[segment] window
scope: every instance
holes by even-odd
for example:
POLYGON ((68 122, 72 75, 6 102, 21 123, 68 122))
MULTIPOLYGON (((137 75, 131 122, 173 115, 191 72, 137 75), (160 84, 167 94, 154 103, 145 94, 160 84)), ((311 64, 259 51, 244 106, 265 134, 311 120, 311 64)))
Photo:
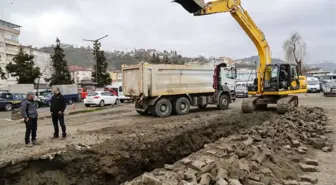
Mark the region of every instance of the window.
POLYGON ((122 86, 119 86, 119 92, 122 92, 122 86))
POLYGON ((291 65, 290 68, 290 75, 292 79, 297 79, 298 78, 298 74, 297 71, 296 66, 291 65))
POLYGON ((101 95, 104 96, 111 96, 111 93, 109 92, 102 92, 101 95))
POLYGON ((96 92, 92 92, 88 93, 88 96, 97 96, 99 94, 96 92))

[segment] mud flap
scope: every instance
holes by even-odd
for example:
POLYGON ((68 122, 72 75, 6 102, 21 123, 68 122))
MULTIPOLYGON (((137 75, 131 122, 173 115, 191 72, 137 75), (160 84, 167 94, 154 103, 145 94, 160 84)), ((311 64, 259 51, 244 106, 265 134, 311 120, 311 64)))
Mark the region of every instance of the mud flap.
POLYGON ((176 0, 172 1, 175 2, 179 4, 186 10, 190 13, 195 13, 199 11, 205 7, 205 5, 204 0, 176 0))

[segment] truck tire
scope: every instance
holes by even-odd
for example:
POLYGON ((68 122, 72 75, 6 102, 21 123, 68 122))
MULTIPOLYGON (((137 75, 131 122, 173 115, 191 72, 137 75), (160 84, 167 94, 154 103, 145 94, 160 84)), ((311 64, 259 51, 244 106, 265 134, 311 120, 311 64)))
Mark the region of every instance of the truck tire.
POLYGON ((163 98, 159 100, 155 103, 155 106, 153 106, 153 110, 152 113, 154 116, 161 117, 167 117, 171 115, 172 111, 172 105, 170 101, 164 98, 163 98))
POLYGON ((223 110, 228 109, 230 101, 230 99, 227 95, 223 94, 223 96, 222 94, 219 100, 219 102, 217 106, 218 109, 223 110))
POLYGON ((184 115, 189 113, 190 109, 190 102, 187 98, 183 97, 179 97, 181 98, 176 99, 173 104, 173 112, 177 114, 178 115, 184 115))

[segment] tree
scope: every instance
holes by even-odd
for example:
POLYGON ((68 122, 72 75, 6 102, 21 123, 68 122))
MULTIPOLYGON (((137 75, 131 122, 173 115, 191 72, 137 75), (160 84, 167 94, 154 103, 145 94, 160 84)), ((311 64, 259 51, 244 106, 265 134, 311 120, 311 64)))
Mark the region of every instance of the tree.
POLYGON ((64 57, 65 57, 65 55, 63 50, 61 47, 61 43, 59 39, 57 37, 56 39, 56 45, 54 48, 54 53, 51 57, 52 61, 53 72, 50 81, 51 79, 50 85, 67 84, 72 84, 73 82, 73 80, 71 78, 70 71, 69 73, 67 62, 64 57))
MULTIPOLYGON (((4 80, 8 78, 6 78, 6 74, 3 70, 1 66, 0 68, 0 79, 4 80)), ((0 62, 1 60, 1 54, 0 56, 0 62)))
POLYGON ((154 64, 159 64, 160 63, 160 59, 158 55, 154 55, 156 54, 154 52, 151 58, 150 62, 154 64))
POLYGON ((302 72, 302 63, 306 54, 306 44, 301 36, 298 32, 296 32, 291 35, 289 39, 285 40, 283 44, 283 49, 285 53, 285 58, 287 62, 291 62, 295 61, 298 67, 298 72, 301 76, 302 72))
POLYGON ((109 73, 107 71, 108 64, 106 60, 106 58, 104 54, 104 51, 100 50, 101 45, 102 44, 97 41, 95 41, 94 44, 94 50, 93 54, 96 61, 96 63, 94 66, 94 70, 92 74, 92 77, 95 82, 97 82, 98 87, 103 87, 112 83, 112 80, 109 73))
POLYGON ((8 73, 17 78, 18 84, 34 84, 35 79, 36 79, 41 75, 39 66, 35 68, 33 58, 34 60, 34 56, 32 55, 25 54, 22 47, 20 47, 19 52, 13 59, 13 61, 6 65, 6 69, 8 73))

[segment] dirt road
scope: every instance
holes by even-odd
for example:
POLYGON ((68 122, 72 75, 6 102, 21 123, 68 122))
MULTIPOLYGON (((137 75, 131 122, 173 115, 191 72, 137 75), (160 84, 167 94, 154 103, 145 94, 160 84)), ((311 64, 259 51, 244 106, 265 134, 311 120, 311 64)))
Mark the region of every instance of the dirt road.
MULTIPOLYGON (((42 145, 31 148, 25 148, 23 143, 24 125, 7 123, 0 125, 0 164, 4 165, 10 162, 18 165, 0 172, 7 175, 3 182, 10 182, 18 184, 40 184, 53 182, 57 184, 89 184, 117 184, 133 178, 144 172, 159 167, 166 163, 171 163, 202 148, 205 143, 213 142, 222 137, 237 133, 239 130, 260 124, 266 120, 278 116, 273 112, 260 112, 244 115, 240 114, 240 100, 232 104, 229 110, 219 111, 214 108, 209 108, 204 111, 196 109, 186 116, 174 116, 162 119, 137 115, 130 104, 99 112, 69 116, 65 119, 68 126, 69 137, 65 140, 50 140, 53 130, 50 120, 44 120, 39 122, 38 140, 43 141, 42 145), (41 159, 37 158, 43 154, 61 150, 68 151, 61 155, 51 156, 45 156, 41 159), (39 159, 19 164, 20 160, 39 159), (33 175, 27 175, 27 172, 37 172, 33 175), (43 159, 54 158, 51 162, 43 159), (28 166, 35 166, 34 170, 28 166), (25 177, 18 180, 18 176, 25 177), (39 183, 36 178, 40 179, 39 183)), ((320 106, 326 109, 331 114, 335 109, 335 98, 324 98, 319 94, 311 94, 307 97, 303 96, 300 100, 301 105, 312 106, 320 106)), ((321 164, 321 171, 328 175, 335 174, 330 164, 336 164, 329 161, 321 164)), ((322 153, 331 160, 335 153, 322 153)))

